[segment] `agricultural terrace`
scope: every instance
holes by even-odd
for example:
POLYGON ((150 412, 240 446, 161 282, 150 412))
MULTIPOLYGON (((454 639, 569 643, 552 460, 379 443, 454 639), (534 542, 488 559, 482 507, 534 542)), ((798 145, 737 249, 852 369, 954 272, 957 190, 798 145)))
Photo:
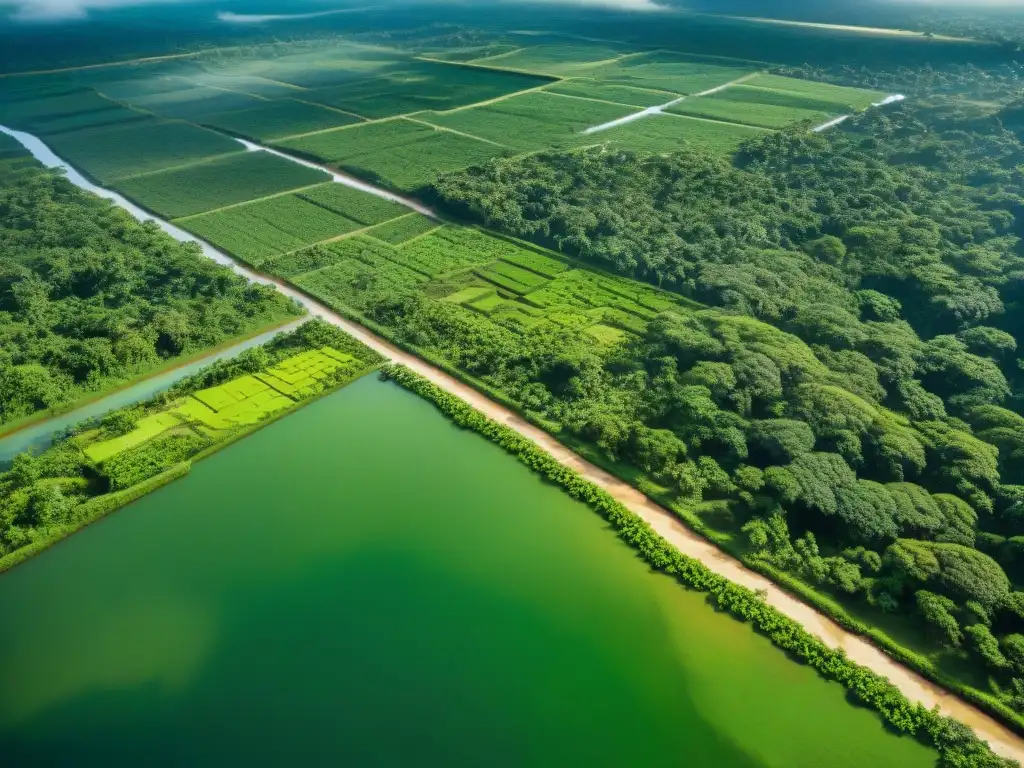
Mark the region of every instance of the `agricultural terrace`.
POLYGON ((397 119, 354 126, 275 143, 281 149, 305 155, 391 188, 410 191, 422 188, 441 174, 466 168, 507 152, 506 148, 486 141, 404 119, 397 119))
POLYGON ((245 152, 226 156, 180 168, 121 179, 113 185, 126 196, 146 208, 168 218, 184 217, 263 197, 325 182, 331 177, 326 172, 298 164, 266 152, 245 152))

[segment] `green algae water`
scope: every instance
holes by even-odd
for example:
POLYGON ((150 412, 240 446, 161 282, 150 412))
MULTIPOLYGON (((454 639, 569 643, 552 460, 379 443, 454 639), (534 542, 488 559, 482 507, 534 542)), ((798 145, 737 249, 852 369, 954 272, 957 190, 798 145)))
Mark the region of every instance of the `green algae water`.
POLYGON ((718 613, 666 577, 654 574, 596 516, 479 436, 458 430, 421 400, 395 386, 368 378, 301 410, 197 465, 191 475, 130 506, 0 577, 0 753, 8 766, 532 766, 897 767, 934 766, 935 753, 886 731, 874 713, 848 703, 843 689, 790 660, 747 626, 718 613))

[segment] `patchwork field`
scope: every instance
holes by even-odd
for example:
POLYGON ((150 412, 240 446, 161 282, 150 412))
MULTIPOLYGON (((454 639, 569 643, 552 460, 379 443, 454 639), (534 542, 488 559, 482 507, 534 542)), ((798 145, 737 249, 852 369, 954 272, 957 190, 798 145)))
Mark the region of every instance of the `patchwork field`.
POLYGON ((362 224, 306 200, 294 194, 271 198, 179 221, 181 226, 248 263, 257 267, 268 258, 362 228, 362 224))
POLYGON ((858 110, 865 109, 884 99, 887 94, 863 89, 845 87, 799 79, 766 74, 758 74, 744 85, 780 91, 790 95, 796 95, 832 104, 848 110, 858 110))
POLYGON ((291 99, 284 99, 265 103, 253 108, 205 115, 200 122, 209 126, 258 141, 270 141, 290 136, 335 128, 359 122, 358 118, 324 107, 291 99))
POLYGON ((278 142, 277 147, 309 156, 389 187, 405 190, 415 190, 425 185, 442 173, 461 169, 504 153, 503 147, 404 119, 399 119, 341 129, 278 142))
POLYGON ((805 109, 746 100, 746 96, 756 88, 734 94, 730 88, 708 96, 689 98, 667 109, 674 114, 693 116, 741 124, 780 129, 796 123, 805 122, 812 125, 820 124, 835 116, 835 111, 825 111, 805 109))
POLYGON ((368 118, 382 118, 425 110, 446 110, 545 85, 551 80, 546 78, 469 66, 425 61, 415 61, 390 67, 373 77, 355 80, 335 87, 315 89, 305 93, 302 99, 344 110, 368 118))
POLYGON ((571 76, 586 72, 601 64, 626 55, 623 50, 601 45, 579 45, 564 43, 556 45, 543 45, 526 47, 489 57, 475 59, 474 63, 484 65, 557 76, 571 76))
POLYGON ((636 121, 584 136, 579 139, 579 144, 609 144, 640 153, 661 154, 685 149, 705 149, 725 155, 733 154, 744 141, 764 135, 767 129, 682 116, 666 113, 652 115, 636 121))
POLYGON ((206 115, 227 111, 258 107, 265 103, 264 100, 242 93, 216 88, 201 86, 123 99, 128 105, 148 111, 163 117, 192 120, 200 119, 206 115))
POLYGON ((304 166, 266 152, 256 151, 230 155, 182 168, 122 179, 116 183, 116 188, 135 202, 167 218, 185 217, 271 195, 328 181, 330 177, 326 172, 304 166))
POLYGON ((594 69, 587 75, 601 81, 659 90, 665 90, 685 95, 697 93, 720 86, 758 71, 756 64, 748 67, 709 61, 700 58, 665 52, 653 52, 629 57, 594 69))
POLYGON ((391 245, 398 245, 433 230, 440 225, 435 221, 416 212, 391 221, 376 227, 368 231, 368 235, 391 245))
POLYGON ((678 97, 675 93, 611 84, 590 80, 567 80, 546 88, 546 92, 597 100, 641 108, 656 106, 666 103, 678 97))
POLYGON ((327 183, 299 193, 299 197, 307 201, 344 216, 366 226, 376 225, 407 214, 409 210, 404 205, 366 193, 339 183, 327 183))
POLYGON ((574 143, 577 134, 586 129, 639 111, 631 107, 573 98, 542 92, 536 92, 513 97, 489 105, 446 113, 434 113, 420 116, 425 120, 436 125, 453 129, 509 146, 519 150, 529 150, 574 143))
POLYGON ((243 152, 244 148, 238 142, 214 132, 181 122, 158 120, 152 120, 109 127, 98 127, 58 134, 50 137, 47 141, 57 154, 102 183, 107 183, 128 176, 155 171, 231 153, 243 152))

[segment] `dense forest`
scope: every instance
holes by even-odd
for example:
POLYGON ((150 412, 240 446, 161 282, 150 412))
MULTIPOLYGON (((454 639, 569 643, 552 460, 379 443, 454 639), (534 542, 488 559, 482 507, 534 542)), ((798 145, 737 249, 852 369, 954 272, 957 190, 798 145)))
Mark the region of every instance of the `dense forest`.
POLYGON ((64 404, 146 373, 179 356, 190 355, 301 312, 299 307, 272 289, 251 283, 205 257, 196 244, 178 243, 152 223, 143 224, 99 197, 83 192, 56 173, 38 167, 9 164, 0 168, 0 425, 64 404))
POLYGON ((641 334, 607 352, 572 336, 480 338, 468 320, 411 302, 387 308, 418 329, 417 343, 444 349, 467 369, 615 460, 641 470, 654 491, 668 490, 708 525, 741 537, 746 548, 773 565, 876 612, 914 614, 925 634, 952 657, 973 659, 979 676, 1004 703, 1024 712, 1024 554, 1024 406, 1018 346, 1024 335, 1021 306, 1024 157, 1018 108, 988 114, 946 106, 904 106, 859 115, 831 134, 780 133, 745 146, 732 163, 692 152, 647 159, 602 150, 501 160, 441 179, 434 190, 437 202, 458 215, 674 291, 714 309, 663 313, 641 334))

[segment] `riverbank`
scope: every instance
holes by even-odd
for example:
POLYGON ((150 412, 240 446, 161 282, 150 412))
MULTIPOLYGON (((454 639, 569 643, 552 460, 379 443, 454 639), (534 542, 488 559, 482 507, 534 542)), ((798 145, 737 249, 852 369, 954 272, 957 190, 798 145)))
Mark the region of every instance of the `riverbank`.
MULTIPOLYGON (((409 352, 401 349, 301 291, 243 266, 227 255, 171 225, 175 237, 200 243, 205 253, 219 262, 233 265, 236 271, 264 284, 271 284, 306 307, 313 316, 326 320, 390 360, 401 363, 492 419, 518 432, 563 464, 611 495, 642 519, 684 555, 697 559, 715 573, 747 588, 764 594, 766 602, 822 640, 832 649, 842 648, 853 661, 889 679, 905 697, 926 707, 938 706, 941 712, 968 725, 1000 755, 1024 762, 1024 739, 975 706, 947 691, 896 661, 863 638, 843 628, 765 577, 756 573, 683 525, 675 515, 656 504, 631 486, 580 457, 547 432, 528 422, 512 409, 490 399, 469 385, 409 352)), ((70 168, 38 140, 23 133, 6 131, 20 141, 43 162, 70 168), (27 144, 23 137, 34 139, 27 144)), ((118 204, 131 210, 136 208, 119 196, 104 190, 118 204)), ((87 188, 94 186, 78 175, 87 188)), ((141 211, 137 215, 153 218, 141 211)))
MULTIPOLYGON (((285 316, 268 324, 253 329, 216 345, 191 354, 174 358, 153 369, 108 388, 50 409, 0 425, 0 444, 5 439, 13 436, 37 424, 72 414, 78 410, 170 372, 212 359, 247 342, 273 331, 285 331, 289 325, 297 325, 305 321, 301 317, 285 316)), ((0 463, 4 460, 0 451, 0 463)))

